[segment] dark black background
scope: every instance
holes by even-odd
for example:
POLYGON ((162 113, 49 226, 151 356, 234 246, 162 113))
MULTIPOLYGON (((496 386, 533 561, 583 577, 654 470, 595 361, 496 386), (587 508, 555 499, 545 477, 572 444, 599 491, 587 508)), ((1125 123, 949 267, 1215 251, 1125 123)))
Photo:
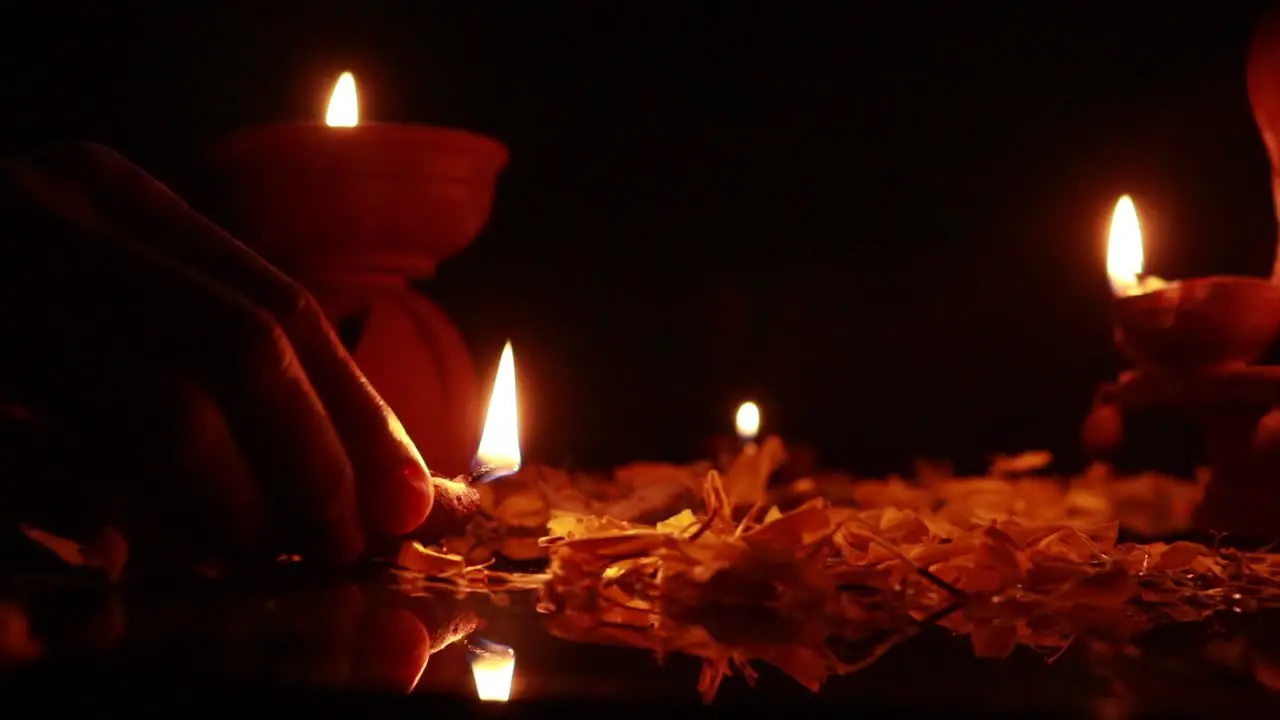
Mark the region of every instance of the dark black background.
POLYGON ((198 159, 209 140, 247 123, 318 119, 335 74, 351 68, 360 83, 364 118, 460 126, 494 135, 512 148, 491 226, 425 288, 453 314, 487 375, 506 337, 517 345, 528 459, 589 464, 688 456, 711 433, 727 432, 738 400, 760 398, 769 430, 818 445, 828 462, 871 473, 902 466, 915 453, 975 460, 990 451, 1047 446, 1077 464, 1076 434, 1094 386, 1120 368, 1111 346, 1103 249, 1106 222, 1118 194, 1133 193, 1145 220, 1150 270, 1167 277, 1270 271, 1276 243, 1267 162, 1244 95, 1244 53, 1264 2, 836 3, 405 2, 401 3, 13 3, 0 12, 0 122, 6 150, 74 134, 110 143, 180 189, 198 185, 198 159))

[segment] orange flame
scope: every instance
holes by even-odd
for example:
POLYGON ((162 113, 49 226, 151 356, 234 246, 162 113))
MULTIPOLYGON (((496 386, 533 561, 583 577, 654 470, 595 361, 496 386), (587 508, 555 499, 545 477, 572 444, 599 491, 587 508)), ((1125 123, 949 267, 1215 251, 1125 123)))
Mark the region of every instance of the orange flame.
POLYGON ((1145 261, 1142 235, 1136 208, 1130 195, 1124 195, 1119 198, 1113 212, 1107 246, 1107 271, 1114 293, 1121 297, 1136 294, 1141 291, 1140 277, 1143 272, 1145 261))
POLYGON ((746 442, 753 441, 758 435, 761 425, 761 411, 756 403, 750 401, 740 404, 735 416, 735 427, 737 434, 741 441, 746 442))
POLYGON ((477 475, 483 475, 482 480, 489 480, 518 471, 521 466, 521 454, 519 438, 516 380, 512 345, 508 340, 501 355, 478 449, 473 465, 477 475))
POLYGON ((352 73, 348 71, 342 73, 336 81, 327 105, 325 120, 327 126, 334 127, 356 127, 359 122, 359 106, 354 77, 352 73))

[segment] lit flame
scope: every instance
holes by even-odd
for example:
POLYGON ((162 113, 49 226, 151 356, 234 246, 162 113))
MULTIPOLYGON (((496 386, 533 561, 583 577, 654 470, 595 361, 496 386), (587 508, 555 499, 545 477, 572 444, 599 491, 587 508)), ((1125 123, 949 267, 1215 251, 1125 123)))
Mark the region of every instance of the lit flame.
POLYGON ((326 125, 333 127, 357 127, 359 120, 359 107, 354 77, 352 73, 348 71, 342 73, 336 81, 328 102, 325 119, 326 125))
POLYGON ((1107 270, 1114 294, 1121 297, 1138 293, 1141 289, 1140 277, 1144 268, 1144 255, 1143 240, 1136 208, 1130 195, 1123 195, 1118 200, 1112 215, 1107 250, 1107 270))
POLYGON ((735 421, 735 426, 738 437, 744 442, 752 441, 757 437, 761 424, 761 411, 756 403, 748 401, 741 404, 736 412, 735 421))
POLYGON ((515 665, 515 654, 513 648, 484 640, 479 640, 471 646, 472 652, 471 667, 478 698, 482 701, 507 702, 510 697, 515 665))
POLYGON ((516 379, 512 344, 508 341, 503 350, 498 367, 481 438, 473 466, 473 475, 480 482, 515 473, 521 467, 521 455, 518 430, 516 379))

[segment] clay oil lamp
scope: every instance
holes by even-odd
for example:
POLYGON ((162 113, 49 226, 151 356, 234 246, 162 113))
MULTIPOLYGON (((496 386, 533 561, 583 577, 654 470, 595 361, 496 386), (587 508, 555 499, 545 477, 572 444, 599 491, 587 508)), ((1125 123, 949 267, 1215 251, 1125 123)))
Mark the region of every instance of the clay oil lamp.
MULTIPOLYGON (((1172 409, 1196 420, 1204 435, 1210 476, 1193 520, 1197 530, 1225 532, 1229 536, 1267 540, 1280 538, 1280 375, 1280 366, 1256 364, 1280 334, 1280 262, 1270 279, 1243 277, 1211 277, 1171 283, 1141 277, 1143 257, 1141 232, 1132 204, 1119 204, 1109 240, 1108 269, 1116 295, 1116 338, 1118 347, 1136 367, 1099 390, 1084 429, 1085 445, 1098 455, 1106 455, 1122 442, 1122 411, 1144 409, 1172 409)), ((1247 66, 1247 83, 1250 102, 1271 162, 1273 193, 1280 210, 1280 15, 1273 11, 1262 23, 1254 39, 1247 66)))
POLYGON ((1133 201, 1126 195, 1115 205, 1108 242, 1108 273, 1115 296, 1115 338, 1118 349, 1135 367, 1098 391, 1093 409, 1084 426, 1084 444, 1096 455, 1106 457, 1122 443, 1123 411, 1153 409, 1177 411, 1194 419, 1204 434, 1211 477, 1193 520, 1197 530, 1225 532, 1236 537, 1280 537, 1280 464, 1272 460, 1280 446, 1280 433, 1268 432, 1270 408, 1280 400, 1280 368, 1254 365, 1280 334, 1280 286, 1263 278, 1218 276, 1170 282, 1143 274, 1144 256, 1140 224, 1133 201))
POLYGON ((493 139, 463 130, 417 124, 369 123, 362 119, 354 76, 346 72, 335 83, 321 122, 254 126, 223 138, 208 152, 208 163, 231 229, 274 264, 304 284, 319 301, 365 373, 399 417, 433 471, 450 475, 466 474, 475 444, 478 388, 473 362, 455 326, 438 307, 411 287, 410 281, 433 277, 439 262, 463 250, 485 226, 491 209, 497 178, 508 159, 506 148, 493 139))
MULTIPOLYGON (((1110 242, 1108 268, 1116 295, 1116 338, 1118 347, 1136 367, 1098 390, 1094 408, 1084 425, 1084 442, 1093 453, 1105 456, 1122 442, 1122 411, 1142 409, 1172 409, 1196 420, 1204 435, 1210 474, 1194 518, 1196 529, 1261 540, 1280 539, 1280 379, 1280 366, 1256 364, 1280 334, 1280 256, 1271 278, 1213 277, 1170 283, 1140 277, 1143 265, 1140 228, 1131 204, 1117 206, 1110 242)), ((1280 210, 1280 13, 1273 11, 1263 20, 1251 46, 1246 72, 1249 100, 1272 166, 1273 196, 1280 210)))
POLYGON ((1155 372, 1204 373, 1243 367, 1255 363, 1270 346, 1280 332, 1280 287, 1263 277, 1217 276, 1174 282, 1143 274, 1144 256, 1140 225, 1133 201, 1128 195, 1121 197, 1114 210, 1108 244, 1107 272, 1115 295, 1115 340, 1122 353, 1137 367, 1155 372))

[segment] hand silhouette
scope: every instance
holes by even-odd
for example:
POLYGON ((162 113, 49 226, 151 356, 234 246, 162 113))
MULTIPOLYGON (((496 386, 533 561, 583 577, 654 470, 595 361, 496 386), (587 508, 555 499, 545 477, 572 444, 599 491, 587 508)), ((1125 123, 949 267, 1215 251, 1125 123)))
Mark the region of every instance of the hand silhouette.
POLYGON ((1 446, 0 513, 56 531, 59 524, 95 523, 119 526, 129 541, 132 555, 170 559, 215 554, 233 558, 299 554, 306 559, 342 564, 356 558, 372 539, 407 534, 422 525, 433 505, 433 478, 395 416, 361 375, 310 294, 134 165, 99 145, 70 144, 7 163, 0 172, 0 205, 6 228, 0 259, 0 410, 8 409, 8 452, 1 446))

